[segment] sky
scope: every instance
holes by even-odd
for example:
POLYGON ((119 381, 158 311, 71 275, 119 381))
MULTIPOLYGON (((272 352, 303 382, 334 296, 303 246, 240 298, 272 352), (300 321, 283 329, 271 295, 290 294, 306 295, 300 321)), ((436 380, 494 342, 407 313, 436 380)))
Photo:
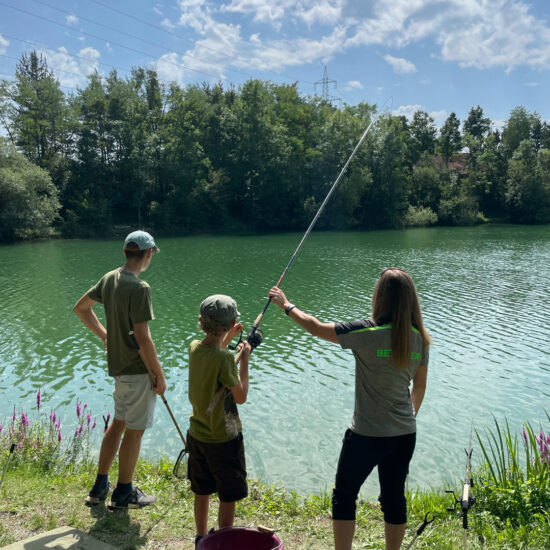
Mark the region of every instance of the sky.
POLYGON ((429 113, 439 127, 453 111, 463 122, 472 107, 481 106, 496 128, 502 128, 512 109, 521 105, 550 122, 550 0, 161 0, 0 0, 0 78, 13 78, 17 61, 23 53, 35 50, 43 54, 67 94, 85 87, 88 74, 95 70, 105 75, 115 68, 120 76, 128 76, 132 67, 154 68, 163 82, 193 83, 214 82, 237 87, 251 77, 290 85, 296 81, 302 96, 327 93, 335 104, 367 102, 389 112, 410 117, 419 108, 429 113))

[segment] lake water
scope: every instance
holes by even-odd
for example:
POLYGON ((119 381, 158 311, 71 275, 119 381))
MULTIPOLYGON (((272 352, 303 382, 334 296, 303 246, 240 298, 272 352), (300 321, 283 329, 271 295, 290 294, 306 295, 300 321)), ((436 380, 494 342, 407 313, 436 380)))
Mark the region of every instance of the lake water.
MULTIPOLYGON (((409 486, 435 486, 463 475, 470 426, 507 418, 518 432, 526 419, 537 426, 550 408, 550 231, 549 227, 491 226, 472 228, 439 228, 359 233, 312 233, 281 286, 296 305, 326 321, 343 321, 369 316, 372 290, 382 267, 399 266, 408 269, 417 283, 427 327, 433 338, 427 392, 418 420, 418 448, 411 466, 409 486)), ((76 399, 86 402, 98 418, 112 410, 111 381, 106 375, 105 356, 99 341, 72 314, 73 303, 105 272, 122 263, 121 242, 72 240, 0 246, 1 327, 0 332, 0 421, 10 417, 14 406, 36 415, 35 392, 41 387, 45 410, 56 409, 69 436, 74 427, 76 399)), ((248 402, 239 408, 244 427, 249 474, 306 493, 318 493, 332 486, 342 436, 351 419, 354 389, 354 363, 351 353, 310 336, 293 324, 277 307, 271 305, 263 320, 264 342, 251 356, 251 385, 248 402)), ((202 237, 157 239, 161 250, 143 276, 151 285, 156 320, 149 325, 169 382, 166 398, 184 430, 191 408, 187 398, 187 349, 191 340, 200 336, 197 326, 198 304, 209 294, 226 293, 236 298, 247 331, 265 303, 267 289, 278 280, 302 234, 242 237, 202 237)), ((146 432, 142 453, 152 459, 164 454, 175 460, 182 444, 161 401, 157 405, 155 428, 146 432)), ((365 485, 364 495, 376 494, 376 479, 365 485)), ((474 458, 481 455, 474 442, 474 458)), ((94 448, 100 447, 97 433, 94 448)))

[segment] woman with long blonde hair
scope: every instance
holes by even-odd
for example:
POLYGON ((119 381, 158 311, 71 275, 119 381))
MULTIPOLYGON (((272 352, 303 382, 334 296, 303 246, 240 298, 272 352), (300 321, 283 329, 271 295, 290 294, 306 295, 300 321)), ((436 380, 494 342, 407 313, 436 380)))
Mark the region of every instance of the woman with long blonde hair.
POLYGON ((313 335, 337 344, 353 352, 356 366, 355 387, 355 407, 351 426, 346 430, 339 459, 332 499, 332 509, 335 550, 351 550, 355 527, 356 500, 362 485, 375 466, 378 466, 381 507, 384 515, 386 550, 399 550, 404 536, 407 516, 405 492, 405 483, 416 440, 416 417, 424 397, 426 387, 430 338, 424 326, 416 287, 410 275, 401 268, 386 268, 382 271, 372 296, 372 318, 342 323, 325 323, 297 308, 277 286, 270 289, 269 298, 298 324, 313 335))

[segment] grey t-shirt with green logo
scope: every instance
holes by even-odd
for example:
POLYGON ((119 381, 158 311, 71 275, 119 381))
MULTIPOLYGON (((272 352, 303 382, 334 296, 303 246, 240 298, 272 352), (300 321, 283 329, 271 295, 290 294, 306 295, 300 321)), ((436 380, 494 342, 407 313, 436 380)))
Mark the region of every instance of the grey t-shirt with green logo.
POLYGON ((198 340, 193 340, 190 345, 189 352, 189 399, 193 408, 190 418, 190 426, 189 431, 192 437, 200 441, 210 443, 221 443, 229 441, 237 437, 242 429, 237 407, 230 388, 238 384, 240 380, 237 366, 232 353, 228 350, 205 345, 198 340), (221 394, 212 412, 207 411, 220 390, 221 394))
POLYGON ((352 350, 356 363, 355 392, 355 405, 351 429, 360 435, 382 437, 405 435, 416 431, 416 425, 409 388, 412 379, 421 365, 428 365, 429 351, 424 345, 419 331, 412 329, 412 352, 408 369, 402 370, 397 368, 391 360, 391 323, 378 326, 368 319, 336 324, 335 328, 341 347, 352 350))
POLYGON ((137 343, 133 334, 133 329, 135 324, 152 320, 154 316, 151 300, 151 292, 148 284, 132 273, 119 268, 105 274, 86 294, 93 300, 102 303, 105 309, 107 329, 107 352, 108 372, 110 376, 144 374, 148 372, 139 354, 137 343))

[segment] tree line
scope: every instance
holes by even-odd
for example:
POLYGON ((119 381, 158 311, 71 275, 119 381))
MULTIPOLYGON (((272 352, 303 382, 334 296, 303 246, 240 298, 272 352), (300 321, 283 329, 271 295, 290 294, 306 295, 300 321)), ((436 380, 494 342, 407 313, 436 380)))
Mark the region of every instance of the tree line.
MULTIPOLYGON (((107 76, 91 73, 85 87, 66 95, 44 58, 34 51, 20 57, 13 79, 0 81, 0 119, 5 137, 0 138, 0 241, 51 235, 90 237, 110 235, 117 226, 147 227, 158 233, 243 232, 301 230, 308 225, 365 128, 376 114, 376 105, 365 103, 336 107, 318 97, 301 96, 297 86, 250 79, 241 86, 161 84, 155 71, 136 67, 126 79, 113 71, 107 76)), ((521 106, 514 108, 500 131, 477 105, 463 122, 452 112, 439 130, 427 112, 418 109, 411 118, 382 113, 376 121, 319 221, 318 229, 340 230, 434 225, 467 225, 492 221, 534 224, 550 222, 550 124, 521 106)))

